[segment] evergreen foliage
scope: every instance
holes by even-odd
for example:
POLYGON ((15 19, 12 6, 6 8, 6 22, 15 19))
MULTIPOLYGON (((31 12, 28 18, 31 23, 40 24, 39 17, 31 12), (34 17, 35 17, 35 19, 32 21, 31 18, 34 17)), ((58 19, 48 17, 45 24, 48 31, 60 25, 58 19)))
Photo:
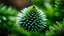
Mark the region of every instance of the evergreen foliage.
MULTIPOLYGON (((15 8, 13 8, 11 6, 6 6, 6 5, 0 4, 0 31, 1 31, 2 29, 6 31, 3 31, 3 33, 6 32, 8 33, 8 36, 64 36, 64 20, 63 19, 64 18, 64 1, 63 0, 31 0, 31 2, 32 4, 31 5, 33 5, 33 6, 31 6, 30 7, 28 6, 28 8, 24 8, 23 10, 21 10, 21 12, 18 11, 18 10, 15 9, 15 8), (37 5, 35 6, 35 5, 37 5), (44 12, 43 11, 44 11, 44 12), (63 20, 63 21, 62 20, 63 20)), ((2 35, 3 36, 1 33, 1 32, 0 32, 0 36, 2 35)), ((6 35, 5 36, 6 36, 6 35)))
MULTIPOLYGON (((16 33, 21 36, 21 35, 25 36, 29 36, 28 32, 24 31, 24 30, 19 28, 16 23, 16 18, 18 10, 17 12, 17 10, 12 8, 13 7, 8 7, 2 4, 0 4, 0 28, 4 29, 3 30, 7 29, 8 33, 8 34, 12 34, 13 31, 13 34, 16 33)), ((3 31, 3 33, 4 33, 4 32, 3 31)), ((2 35, 2 34, 1 33, 1 35, 2 35)))
POLYGON ((56 12, 55 16, 56 16, 58 21, 62 21, 62 20, 64 17, 63 13, 64 15, 64 1, 62 0, 55 0, 55 14, 56 12))

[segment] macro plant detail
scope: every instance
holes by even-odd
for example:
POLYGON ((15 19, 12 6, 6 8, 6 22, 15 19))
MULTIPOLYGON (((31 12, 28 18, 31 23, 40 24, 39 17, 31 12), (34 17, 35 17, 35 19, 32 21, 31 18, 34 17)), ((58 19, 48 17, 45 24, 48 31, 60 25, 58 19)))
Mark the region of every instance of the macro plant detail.
POLYGON ((32 6, 31 6, 22 10, 20 10, 22 11, 18 13, 17 22, 17 24, 20 24, 18 25, 26 30, 32 31, 30 30, 35 31, 37 31, 44 30, 42 29, 46 27, 46 19, 47 21, 46 16, 44 13, 45 12, 41 12, 43 11, 39 9, 34 5, 32 6))
POLYGON ((0 36, 64 36, 64 0, 0 0, 0 36))

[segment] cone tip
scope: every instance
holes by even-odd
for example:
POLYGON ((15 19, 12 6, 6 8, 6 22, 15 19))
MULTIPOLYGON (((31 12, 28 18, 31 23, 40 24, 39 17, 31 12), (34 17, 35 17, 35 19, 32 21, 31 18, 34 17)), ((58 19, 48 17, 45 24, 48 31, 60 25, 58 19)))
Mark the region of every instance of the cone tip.
POLYGON ((33 8, 35 8, 35 5, 33 5, 33 8))

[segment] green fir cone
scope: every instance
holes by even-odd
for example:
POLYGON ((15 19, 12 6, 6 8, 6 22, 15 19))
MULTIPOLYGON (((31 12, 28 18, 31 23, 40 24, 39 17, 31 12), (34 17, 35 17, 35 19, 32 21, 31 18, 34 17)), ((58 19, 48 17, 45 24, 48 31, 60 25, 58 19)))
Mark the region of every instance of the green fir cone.
POLYGON ((22 10, 20 10, 22 11, 18 13, 17 22, 17 24, 21 25, 19 26, 25 29, 26 30, 32 31, 36 31, 43 30, 44 27, 45 29, 46 25, 46 19, 47 21, 46 16, 44 13, 45 12, 41 12, 43 11, 39 9, 34 5, 32 6, 31 6, 22 10))

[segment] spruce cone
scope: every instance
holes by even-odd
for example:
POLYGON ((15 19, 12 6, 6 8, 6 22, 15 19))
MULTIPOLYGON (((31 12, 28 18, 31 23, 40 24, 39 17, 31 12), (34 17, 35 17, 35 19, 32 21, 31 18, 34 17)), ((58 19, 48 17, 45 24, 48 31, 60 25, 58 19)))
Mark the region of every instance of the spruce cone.
POLYGON ((46 15, 39 9, 34 5, 33 6, 26 8, 22 10, 20 10, 22 11, 18 13, 17 22, 18 25, 19 23, 20 27, 21 27, 25 29, 26 30, 28 30, 31 31, 29 30, 34 31, 44 30, 42 29, 46 27, 46 22, 47 18, 46 20, 46 15))

